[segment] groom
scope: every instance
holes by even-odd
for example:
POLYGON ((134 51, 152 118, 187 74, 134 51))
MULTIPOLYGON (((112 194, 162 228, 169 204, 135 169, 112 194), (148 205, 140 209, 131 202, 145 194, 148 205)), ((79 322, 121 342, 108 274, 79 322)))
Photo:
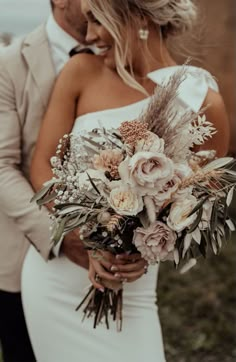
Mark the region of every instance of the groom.
MULTIPOLYGON (((79 0, 51 0, 52 12, 46 24, 41 26, 23 39, 8 47, 0 57, 0 236, 0 338, 5 362, 30 362, 35 360, 28 336, 22 310, 20 288, 20 277, 23 260, 29 245, 33 244, 46 261, 54 255, 50 241, 48 215, 46 209, 39 210, 37 206, 28 202, 34 194, 28 179, 32 153, 35 144, 42 119, 57 75, 69 58, 69 53, 80 44, 85 44, 86 27, 81 13, 79 0)), ((63 241, 61 248, 63 252, 69 259, 86 268, 88 264, 87 255, 72 232, 63 241)))
MULTIPOLYGON (((29 182, 29 168, 41 121, 46 110, 50 95, 57 75, 69 59, 69 55, 78 50, 87 52, 88 46, 85 41, 86 25, 80 9, 80 0, 51 0, 52 13, 46 24, 41 26, 23 39, 17 41, 6 49, 0 56, 0 236, 0 340, 3 350, 4 362, 30 362, 35 360, 28 336, 23 315, 20 290, 20 279, 23 260, 29 245, 32 243, 46 261, 51 258, 60 254, 52 245, 50 241, 49 222, 47 210, 43 208, 39 210, 37 205, 28 203, 34 193, 29 182)), ((76 235, 72 232, 64 238, 59 250, 72 261, 83 267, 88 267, 88 261, 87 254, 84 250, 76 235)), ((137 260, 136 273, 140 275, 144 270, 142 265, 137 260)), ((126 256, 126 261, 136 264, 131 257, 126 256)), ((113 260, 112 263, 120 263, 113 260)))

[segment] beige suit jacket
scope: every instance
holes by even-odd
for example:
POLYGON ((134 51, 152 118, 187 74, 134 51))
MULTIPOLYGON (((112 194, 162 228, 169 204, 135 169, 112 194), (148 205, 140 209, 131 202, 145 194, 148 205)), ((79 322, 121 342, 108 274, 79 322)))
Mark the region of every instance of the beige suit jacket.
POLYGON ((52 246, 50 241, 49 220, 46 209, 41 210, 34 204, 29 202, 33 195, 33 191, 28 180, 29 170, 32 154, 42 119, 46 109, 50 94, 56 77, 45 28, 42 26, 23 39, 11 45, 0 56, 0 290, 16 292, 20 290, 20 278, 23 259, 31 242, 47 261, 52 246))

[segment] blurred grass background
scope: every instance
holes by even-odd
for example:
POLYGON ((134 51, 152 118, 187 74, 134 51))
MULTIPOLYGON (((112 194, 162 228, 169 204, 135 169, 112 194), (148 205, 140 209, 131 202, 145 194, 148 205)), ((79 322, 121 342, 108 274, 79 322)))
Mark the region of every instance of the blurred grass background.
MULTIPOLYGON (((158 287, 158 297, 159 313, 162 326, 167 362, 236 362, 236 272, 235 268, 236 254, 236 232, 231 239, 223 248, 219 256, 212 256, 208 259, 200 262, 185 275, 179 275, 169 263, 163 263, 160 269, 158 287)), ((217 79, 226 107, 231 125, 231 137, 230 154, 236 156, 236 133, 235 110, 236 89, 235 84, 236 74, 235 70, 236 62, 235 42, 236 26, 236 15, 235 0, 198 0, 197 3, 203 8, 200 24, 203 28, 203 42, 199 44, 199 53, 202 63, 196 63, 211 72, 217 79)), ((236 195, 231 208, 231 214, 236 221, 236 195)))
MULTIPOLYGON (((162 326, 165 347, 167 362, 231 362, 236 361, 236 275, 235 271, 236 249, 236 234, 234 234, 231 240, 225 245, 220 255, 216 256, 212 256, 206 260, 202 260, 192 269, 188 273, 181 275, 168 263, 163 263, 160 268, 158 287, 158 297, 159 313, 162 326)), ((236 215, 236 205, 234 205, 234 211, 236 215)))

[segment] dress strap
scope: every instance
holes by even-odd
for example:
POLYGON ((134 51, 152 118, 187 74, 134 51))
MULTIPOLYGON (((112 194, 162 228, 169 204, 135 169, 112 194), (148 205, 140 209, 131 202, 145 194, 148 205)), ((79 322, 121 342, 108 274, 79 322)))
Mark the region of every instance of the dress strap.
MULTIPOLYGON (((198 112, 202 106, 207 94, 207 93, 210 88, 218 93, 219 89, 216 81, 210 73, 204 69, 192 66, 186 66, 187 70, 186 73, 186 77, 181 84, 179 88, 178 94, 178 98, 180 102, 183 107, 192 109, 194 112, 198 112)), ((153 72, 149 73, 148 76, 153 82, 160 86, 168 81, 169 78, 178 70, 180 66, 170 66, 172 67, 163 68, 153 72)))

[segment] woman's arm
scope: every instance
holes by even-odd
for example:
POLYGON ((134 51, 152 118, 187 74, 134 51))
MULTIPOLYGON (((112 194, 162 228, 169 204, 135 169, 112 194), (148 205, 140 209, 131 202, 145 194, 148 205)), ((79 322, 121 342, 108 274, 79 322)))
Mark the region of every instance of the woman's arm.
POLYGON ((42 187, 43 183, 51 178, 52 174, 50 162, 50 158, 55 155, 57 145, 60 138, 65 134, 71 132, 76 116, 76 110, 79 97, 85 83, 86 72, 84 70, 86 58, 92 56, 85 55, 81 55, 78 57, 73 57, 66 65, 58 77, 50 99, 49 105, 43 120, 32 161, 30 172, 30 177, 33 188, 37 191, 42 187))
MULTIPOLYGON (((36 147, 33 157, 30 174, 32 185, 36 191, 40 189, 45 181, 49 180, 52 176, 50 158, 55 155, 56 148, 59 140, 64 134, 70 133, 74 123, 79 96, 82 94, 84 87, 89 81, 89 76, 94 77, 94 66, 96 67, 96 61, 91 61, 91 55, 80 55, 71 59, 60 74, 56 82, 47 111, 43 120, 42 125, 36 147)), ((118 260, 113 255, 106 253, 108 260, 100 262, 92 259, 90 273, 91 280, 97 285, 94 279, 94 272, 110 281, 127 279, 127 281, 134 281, 144 274, 146 262, 140 256, 136 256, 135 260, 133 261, 134 256, 122 255, 123 259, 118 260), (109 271, 112 265, 117 267, 116 271, 109 271), (118 276, 113 275, 118 273, 118 276)), ((81 266, 87 267, 87 261, 83 253, 83 248, 78 236, 74 235, 74 237, 68 234, 68 239, 64 238, 61 248, 64 254, 72 261, 81 266)))
POLYGON ((212 123, 216 129, 217 133, 213 135, 214 136, 198 148, 200 150, 216 150, 217 157, 222 157, 226 155, 229 149, 230 133, 229 121, 227 115, 225 107, 224 102, 221 95, 213 90, 209 89, 209 90, 204 102, 203 107, 208 106, 207 110, 205 111, 206 119, 212 123))

